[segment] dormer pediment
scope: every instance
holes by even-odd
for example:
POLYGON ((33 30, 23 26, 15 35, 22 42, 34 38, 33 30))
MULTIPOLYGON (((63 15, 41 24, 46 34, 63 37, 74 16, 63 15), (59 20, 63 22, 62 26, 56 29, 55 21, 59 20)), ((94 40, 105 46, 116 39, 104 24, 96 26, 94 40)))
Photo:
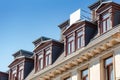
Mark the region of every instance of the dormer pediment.
POLYGON ((85 23, 82 22, 84 21, 81 21, 77 22, 68 27, 63 33, 63 35, 67 34, 68 33, 79 26, 80 26, 85 23))
MULTIPOLYGON (((94 25, 94 24, 88 21, 84 20, 85 21, 79 21, 73 24, 69 27, 63 32, 63 35, 65 35, 70 32, 73 31, 79 27, 80 28, 85 27, 85 25, 94 25)), ((97 27, 93 26, 91 27, 95 28, 97 27)))
POLYGON ((16 59, 7 67, 11 67, 17 64, 18 63, 19 63, 23 60, 25 59, 23 57, 21 58, 16 59))
POLYGON ((35 47, 34 52, 35 52, 47 46, 51 43, 51 40, 45 40, 47 41, 42 41, 40 44, 35 47))
POLYGON ((53 46, 51 45, 56 45, 62 47, 63 43, 60 42, 56 40, 50 39, 51 40, 47 40, 42 42, 37 46, 35 47, 34 52, 38 51, 46 47, 53 46))
POLYGON ((96 12, 100 12, 106 9, 111 6, 114 6, 120 8, 120 5, 116 3, 109 1, 105 2, 103 2, 97 7, 96 12))

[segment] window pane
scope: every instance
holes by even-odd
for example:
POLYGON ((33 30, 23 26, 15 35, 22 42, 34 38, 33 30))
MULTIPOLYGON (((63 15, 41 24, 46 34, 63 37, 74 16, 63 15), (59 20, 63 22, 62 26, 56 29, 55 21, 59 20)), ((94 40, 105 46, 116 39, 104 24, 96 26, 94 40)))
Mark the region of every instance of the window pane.
POLYGON ((110 23, 110 19, 111 18, 107 19, 107 30, 110 30, 111 28, 110 23))
POLYGON ((114 80, 114 76, 113 65, 113 58, 111 57, 106 59, 105 60, 105 70, 106 76, 106 80, 114 80))
POLYGON ((74 37, 72 36, 68 38, 68 42, 72 42, 70 41, 74 40, 74 37))
POLYGON ((103 32, 106 32, 106 21, 104 21, 103 24, 103 32))
POLYGON ((102 15, 102 33, 103 33, 111 29, 110 20, 110 13, 105 13, 107 14, 102 15))
POLYGON ((112 65, 110 68, 110 80, 114 80, 114 76, 113 67, 112 65))
POLYGON ((49 55, 49 64, 51 64, 51 55, 49 55))
POLYGON ((105 19, 109 17, 110 15, 110 13, 107 13, 103 15, 103 19, 105 19))
POLYGON ((82 36, 81 39, 81 47, 84 46, 84 36, 82 36))
POLYGON ((70 37, 68 37, 67 44, 67 53, 68 55, 72 53, 73 52, 75 48, 74 47, 75 43, 74 45, 74 37, 72 36, 70 37))
POLYGON ((80 47, 84 46, 84 39, 83 34, 83 30, 81 30, 81 31, 77 33, 77 48, 82 48, 80 47))
POLYGON ((40 54, 38 58, 38 64, 39 62, 38 66, 41 70, 43 67, 43 54, 40 54))
POLYGON ((82 71, 82 80, 88 80, 88 69, 86 69, 82 71))
POLYGON ((48 57, 46 55, 46 67, 48 64, 48 57))
POLYGON ((39 65, 41 70, 43 67, 43 58, 41 58, 40 61, 39 65))
POLYGON ((45 66, 47 66, 51 64, 51 51, 48 47, 45 52, 45 66))
POLYGON ((18 80, 23 80, 23 69, 19 70, 19 71, 18 75, 19 73, 18 80))
POLYGON ((83 77, 87 75, 88 75, 88 69, 87 69, 83 71, 82 70, 82 75, 83 77))
POLYGON ((75 51, 74 50, 74 42, 72 42, 71 45, 71 50, 72 48, 71 52, 75 51))
POLYGON ((112 57, 111 57, 105 60, 105 66, 106 66, 112 63, 113 61, 112 57))
POLYGON ((78 32, 77 36, 79 36, 83 35, 83 31, 81 30, 82 31, 78 32))
POLYGON ((68 55, 70 52, 70 44, 68 44, 68 55))

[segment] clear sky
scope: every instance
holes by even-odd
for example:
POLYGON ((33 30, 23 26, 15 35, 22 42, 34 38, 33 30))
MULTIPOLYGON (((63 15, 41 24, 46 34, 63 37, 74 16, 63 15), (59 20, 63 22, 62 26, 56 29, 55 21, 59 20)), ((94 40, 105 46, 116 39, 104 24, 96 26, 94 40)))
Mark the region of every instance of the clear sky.
MULTIPOLYGON (((34 46, 32 43, 33 41, 42 36, 44 36, 52 38, 59 40, 60 38, 60 31, 58 27, 56 26, 58 25, 64 21, 68 19, 70 14, 80 8, 85 9, 83 10, 88 10, 88 8, 87 7, 92 3, 96 2, 98 0, 0 0, 0 55, 1 53, 0 60, 0 71, 6 71, 8 70, 8 66, 13 60, 13 56, 11 55, 21 49, 23 49, 29 51, 33 51, 34 47, 34 46)), ((120 2, 119 0, 116 1, 120 2)))

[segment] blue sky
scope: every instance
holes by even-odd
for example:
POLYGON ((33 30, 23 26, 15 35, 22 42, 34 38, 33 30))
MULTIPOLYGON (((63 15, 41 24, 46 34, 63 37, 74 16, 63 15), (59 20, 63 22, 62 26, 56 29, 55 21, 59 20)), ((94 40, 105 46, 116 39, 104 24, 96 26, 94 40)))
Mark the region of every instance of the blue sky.
MULTIPOLYGON (((98 0, 0 0, 0 55, 1 53, 0 60, 0 71, 7 71, 8 69, 8 67, 7 67, 13 60, 12 54, 16 52, 21 49, 27 50, 29 51, 33 51, 34 47, 34 46, 32 43, 32 42, 41 36, 44 36, 52 38, 59 40, 60 38, 60 31, 58 27, 56 26, 58 25, 64 21, 68 19, 70 14, 80 8, 85 9, 83 10, 88 10, 88 8, 87 7, 92 3, 96 2, 98 0)), ((116 1, 120 2, 119 0, 116 1)))

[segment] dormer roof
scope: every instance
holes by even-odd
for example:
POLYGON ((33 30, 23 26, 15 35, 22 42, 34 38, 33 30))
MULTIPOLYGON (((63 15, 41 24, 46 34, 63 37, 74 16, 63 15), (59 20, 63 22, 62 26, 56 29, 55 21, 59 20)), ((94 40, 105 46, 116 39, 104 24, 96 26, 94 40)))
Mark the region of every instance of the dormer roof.
POLYGON ((87 7, 91 10, 92 10, 99 6, 100 5, 100 1, 98 1, 93 4, 87 7))
POLYGON ((71 24, 70 23, 70 20, 69 19, 67 20, 57 26, 61 29, 67 25, 71 24))
POLYGON ((20 50, 13 54, 13 55, 15 59, 22 56, 27 57, 32 57, 33 53, 29 51, 23 50, 22 49, 20 50))
POLYGON ((89 6, 87 7, 91 10, 92 10, 96 8, 100 5, 104 3, 108 3, 113 1, 110 0, 100 0, 96 2, 89 6))
POLYGON ((36 46, 40 44, 42 42, 50 39, 52 39, 44 36, 41 36, 41 37, 34 41, 33 42, 34 45, 36 46))
POLYGON ((100 12, 101 10, 105 9, 110 6, 115 6, 119 8, 120 8, 120 4, 114 3, 116 2, 108 1, 107 2, 103 2, 97 7, 96 12, 100 12))

